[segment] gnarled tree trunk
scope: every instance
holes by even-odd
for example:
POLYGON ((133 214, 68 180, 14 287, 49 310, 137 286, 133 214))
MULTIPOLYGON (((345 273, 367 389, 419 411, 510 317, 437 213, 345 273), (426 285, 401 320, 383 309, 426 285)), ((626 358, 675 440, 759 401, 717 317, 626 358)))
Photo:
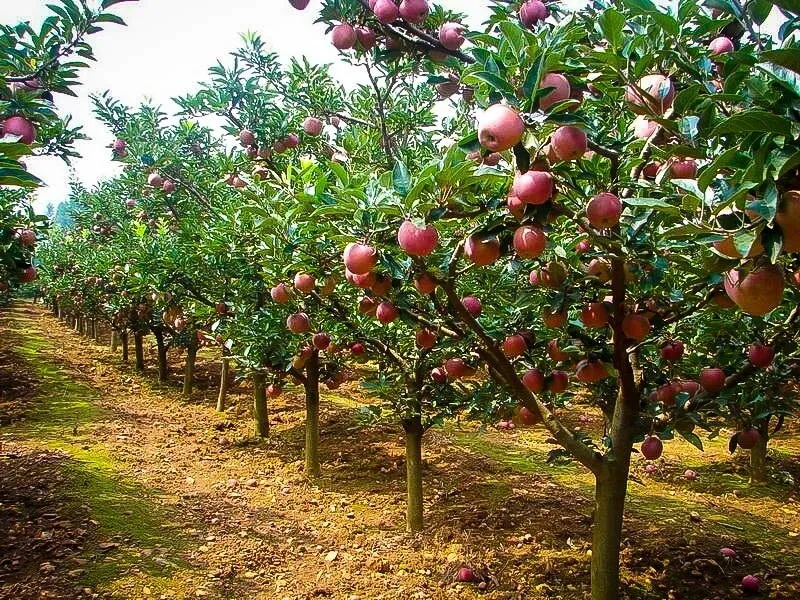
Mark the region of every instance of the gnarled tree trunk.
POLYGON ((768 480, 767 457, 767 447, 769 439, 769 421, 767 420, 759 424, 758 428, 760 435, 758 443, 750 450, 750 485, 756 485, 763 484, 768 480))
POLYGON ((136 331, 134 335, 135 355, 135 367, 137 371, 144 372, 144 344, 143 340, 144 334, 140 331, 136 331))
POLYGON ((252 377, 254 386, 254 413, 256 424, 255 430, 256 436, 264 438, 269 437, 269 422, 265 378, 262 373, 253 373, 252 377))
POLYGON ((129 336, 127 331, 120 332, 120 339, 122 347, 122 358, 123 362, 129 362, 129 336))
POLYGON ((318 351, 315 350, 306 365, 304 385, 306 405, 305 459, 305 474, 309 477, 316 477, 320 475, 319 445, 319 358, 318 351))
POLYGON ((116 352, 118 347, 119 341, 119 335, 116 330, 112 329, 110 343, 110 348, 112 352, 116 352))

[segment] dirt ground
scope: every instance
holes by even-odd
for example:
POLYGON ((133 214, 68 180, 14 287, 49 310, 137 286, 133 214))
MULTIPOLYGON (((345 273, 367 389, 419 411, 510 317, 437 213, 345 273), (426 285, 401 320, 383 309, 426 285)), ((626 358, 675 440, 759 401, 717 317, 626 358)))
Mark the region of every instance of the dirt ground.
MULTIPOLYGON (((214 412, 218 364, 209 350, 200 354, 198 389, 190 402, 180 397, 180 355, 172 356, 170 385, 156 385, 152 350, 146 374, 138 375, 106 346, 82 338, 42 309, 22 303, 0 314, 0 533, 0 584, 0 599, 109 598, 341 599, 580 599, 587 598, 592 480, 579 466, 547 464, 548 436, 541 428, 505 433, 454 422, 425 434, 426 532, 413 537, 404 533, 404 468, 400 427, 362 425, 363 392, 354 383, 324 395, 321 417, 323 476, 311 483, 302 476, 303 400, 293 389, 271 405, 272 438, 263 442, 253 439, 248 386, 235 386, 226 413, 214 412), (475 568, 482 582, 453 584, 454 574, 461 565, 475 568)), ((738 599, 741 576, 752 572, 763 580, 762 598, 800 599, 800 438, 796 429, 771 441, 772 483, 755 489, 747 486, 746 455, 727 455, 724 436, 707 441, 704 454, 683 442, 669 442, 655 474, 644 473, 645 461, 638 457, 631 480, 623 553, 624 598, 632 599, 738 599), (698 471, 698 480, 689 483, 680 476, 687 467, 698 471), (737 551, 732 561, 719 556, 722 546, 737 551)), ((576 406, 565 416, 584 429, 600 427, 599 417, 576 406)))

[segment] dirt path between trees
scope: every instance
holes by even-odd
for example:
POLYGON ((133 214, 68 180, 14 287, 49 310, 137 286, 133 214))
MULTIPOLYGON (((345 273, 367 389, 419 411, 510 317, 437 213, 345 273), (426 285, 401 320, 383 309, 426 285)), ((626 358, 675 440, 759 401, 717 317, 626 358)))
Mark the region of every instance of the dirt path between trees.
MULTIPOLYGON (((355 383, 324 396, 321 416, 323 477, 310 483, 302 475, 303 401, 291 391, 272 407, 273 437, 263 442, 253 440, 246 387, 236 388, 226 414, 213 412, 214 389, 200 389, 190 403, 181 398, 177 386, 157 386, 149 374, 137 375, 105 347, 83 339, 36 306, 20 304, 0 314, 0 514, 0 564, 0 599, 67 598, 172 598, 281 599, 333 598, 342 600, 480 598, 501 599, 584 598, 588 590, 588 545, 591 509, 589 478, 576 467, 547 464, 547 436, 536 430, 510 436, 454 424, 427 433, 425 440, 426 532, 411 538, 403 532, 404 492, 401 430, 392 426, 363 427, 359 405, 365 400, 355 383), (454 572, 466 564, 485 578, 482 584, 452 584, 454 572)), ((703 456, 684 444, 669 445, 658 475, 645 481, 640 467, 635 471, 623 559, 627 599, 693 598, 738 598, 738 582, 744 573, 757 573, 765 580, 768 598, 800 598, 800 507, 796 485, 776 483, 754 491, 743 485, 742 463, 724 456, 723 443, 712 442, 703 456), (693 487, 676 477, 689 465, 701 475, 693 487), (737 558, 728 564, 718 556, 722 545, 737 549, 737 558)), ((779 471, 800 481, 796 438, 776 441, 773 456, 779 471)), ((204 379, 213 383, 213 368, 204 379)), ((206 359, 200 371, 213 367, 206 359)))

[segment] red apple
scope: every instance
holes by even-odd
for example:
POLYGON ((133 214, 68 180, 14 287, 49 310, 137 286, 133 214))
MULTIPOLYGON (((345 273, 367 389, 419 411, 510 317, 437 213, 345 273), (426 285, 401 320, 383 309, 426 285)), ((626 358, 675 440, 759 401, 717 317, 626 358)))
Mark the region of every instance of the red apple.
POLYGON ((557 311, 552 311, 546 307, 542 313, 542 318, 545 325, 551 328, 559 328, 565 326, 568 320, 567 310, 565 308, 557 311))
POLYGON ((749 450, 755 447, 759 443, 761 436, 759 430, 753 427, 749 427, 737 432, 736 439, 737 443, 741 448, 749 450))
POLYGON ((785 284, 783 271, 780 266, 772 264, 758 267, 746 274, 736 268, 730 271, 725 275, 724 286, 727 294, 742 311, 751 315, 762 316, 770 312, 782 302, 785 284))
POLYGON ((566 391, 568 387, 569 378, 567 373, 563 371, 553 371, 550 376, 548 386, 548 391, 555 393, 562 393, 566 391))
POLYGON ((408 254, 412 256, 422 257, 430 255, 434 251, 439 239, 438 231, 431 225, 424 227, 419 227, 410 220, 405 220, 399 228, 397 236, 398 242, 401 248, 408 254))
POLYGON ((657 436, 651 435, 652 436, 647 436, 641 446, 641 452, 644 457, 649 460, 655 460, 661 457, 663 450, 663 443, 657 436))
POLYGON ((290 3, 295 9, 300 10, 304 10, 308 5, 310 0, 289 0, 290 3))
POLYGON ((354 274, 347 269, 345 271, 345 276, 346 280, 357 287, 364 289, 371 289, 375 284, 377 280, 377 276, 373 271, 362 275, 358 275, 354 274))
POLYGON ((511 148, 520 142, 525 132, 525 125, 518 113, 508 106, 501 104, 495 104, 488 107, 479 118, 478 125, 478 133, 480 144, 493 152, 502 152, 511 148))
POLYGON ((431 379, 436 383, 440 384, 444 384, 447 382, 448 376, 444 369, 439 367, 437 367, 431 370, 431 379))
POLYGON ((498 239, 494 236, 485 237, 478 234, 472 234, 466 240, 464 246, 465 257, 471 262, 480 266, 487 266, 492 264, 498 260, 500 256, 500 244, 498 239))
POLYGON ((509 336, 503 341, 502 348, 504 354, 510 358, 514 358, 524 354, 528 346, 525 339, 522 335, 516 334, 515 335, 509 336))
POLYGON ((286 325, 291 332, 297 334, 309 332, 310 324, 308 314, 300 312, 291 315, 287 318, 286 325))
POLYGON ((719 368, 704 368, 699 375, 699 382, 702 388, 709 394, 714 395, 720 392, 724 388, 726 377, 725 372, 719 368))
POLYGON ((623 331, 627 337, 635 341, 640 342, 647 338, 651 328, 650 322, 644 315, 638 314, 629 314, 623 319, 622 326, 623 331))
POLYGON ((246 147, 254 146, 256 143, 256 139, 255 134, 251 131, 247 129, 242 129, 239 134, 239 139, 241 144, 246 147))
POLYGON ((361 356, 365 354, 366 349, 363 343, 356 342, 350 345, 349 349, 352 355, 357 356, 361 356))
POLYGON ((355 275, 365 275, 374 269, 377 264, 378 256, 377 251, 373 248, 367 245, 359 243, 351 243, 346 246, 343 256, 344 262, 347 269, 355 275))
POLYGON ((547 242, 547 237, 542 230, 535 226, 529 225, 525 225, 516 229, 513 238, 513 245, 518 256, 524 259, 531 259, 539 257, 545 249, 547 242))
POLYGON ((527 426, 535 426, 538 422, 538 418, 536 414, 524 406, 520 406, 518 413, 518 417, 521 424, 527 426))
POLYGON ((425 20, 429 13, 429 6, 427 0, 402 0, 399 7, 399 13, 401 18, 406 21, 413 24, 420 24, 425 20))
POLYGON ((414 282, 415 289, 422 295, 428 295, 435 292, 437 284, 434 278, 429 273, 423 273, 416 276, 414 282))
POLYGON ((698 167, 696 160, 689 158, 684 159, 676 160, 670 164, 670 171, 672 178, 679 179, 696 179, 698 167))
POLYGON ((660 354, 663 359, 672 362, 677 362, 683 356, 685 347, 681 341, 675 340, 670 340, 660 348, 660 354))
POLYGON ((519 9, 519 18, 522 24, 528 28, 532 29, 540 22, 545 20, 549 15, 549 11, 546 5, 539 0, 526 0, 519 9))
POLYGON ((760 582, 758 578, 751 575, 747 575, 742 578, 741 584, 742 590, 747 594, 756 594, 759 592, 760 582))
POLYGON ((623 208, 621 201, 617 196, 611 193, 600 193, 592 198, 589 202, 586 209, 587 217, 592 226, 598 229, 606 229, 616 226, 619 222, 623 208))
POLYGON ((400 15, 399 8, 394 2, 394 0, 377 0, 374 5, 373 11, 377 20, 384 25, 390 24, 399 19, 400 15))
POLYGON ((720 36, 711 41, 708 46, 709 54, 715 56, 732 53, 734 50, 734 45, 731 39, 724 36, 720 36))
POLYGON ((375 275, 375 279, 374 283, 370 287, 372 293, 376 296, 384 296, 388 293, 391 288, 392 284, 392 278, 384 274, 375 275))
POLYGON ((280 397, 282 393, 282 387, 278 384, 269 384, 266 390, 269 397, 274 399, 280 397))
POLYGON ((377 320, 384 325, 392 322, 400 315, 398 310, 390 301, 384 301, 377 306, 376 315, 377 320))
POLYGON ((322 133, 323 127, 323 122, 319 119, 315 117, 307 117, 302 124, 303 130, 307 135, 314 137, 318 136, 322 133))
POLYGON ((538 369, 530 369, 522 376, 522 381, 526 388, 530 391, 537 394, 542 392, 545 388, 546 383, 544 374, 538 369))
POLYGON ((334 27, 331 33, 333 46, 340 50, 347 50, 353 48, 357 40, 356 31, 350 24, 342 23, 334 27))
POLYGON ((552 135, 550 141, 550 148, 558 159, 564 161, 569 161, 578 159, 586 153, 587 149, 588 139, 586 133, 581 129, 574 126, 569 125, 559 127, 552 135))
POLYGON ((417 331, 415 335, 415 339, 417 347, 421 348, 426 349, 432 348, 436 343, 437 337, 436 333, 426 328, 424 328, 417 331))
POLYGON ((568 80, 561 73, 547 73, 542 78, 539 85, 540 89, 553 88, 546 94, 539 99, 539 109, 546 110, 553 105, 559 102, 569 99, 571 94, 571 87, 568 80))
POLYGON ((608 310, 603 302, 591 302, 582 309, 580 317, 581 322, 588 328, 599 328, 604 327, 608 324, 609 316, 608 310))
POLYGON ((771 365, 775 356, 775 352, 772 347, 759 343, 754 343, 749 346, 747 353, 749 361, 756 367, 765 368, 771 365))
POLYGON ((33 123, 24 117, 18 116, 13 116, 5 120, 2 127, 3 135, 10 135, 19 136, 19 142, 28 145, 32 144, 36 140, 37 130, 33 123))
MULTIPOLYGON (((355 30, 358 43, 364 51, 370 51, 374 46, 377 39, 377 34, 371 28, 364 26, 358 26, 355 30)), ((331 124, 338 127, 340 121, 339 117, 332 117, 330 120, 331 124)))
POLYGON ((473 296, 466 296, 460 301, 469 314, 474 318, 480 317, 482 310, 482 305, 481 301, 477 298, 473 296))
POLYGON ((297 273, 294 278, 294 282, 293 282, 295 289, 305 294, 311 293, 315 289, 316 281, 314 277, 308 274, 304 273, 297 273))
POLYGON ((675 89, 671 80, 666 76, 659 74, 649 74, 640 79, 637 86, 627 86, 625 94, 625 101, 629 103, 632 110, 640 114, 651 113, 661 115, 672 106, 675 95, 675 89))
POLYGON ((547 352, 551 359, 555 362, 563 362, 569 360, 569 355, 561 350, 556 339, 553 339, 548 342, 547 347, 547 352))
POLYGON ((447 22, 440 27, 438 37, 440 42, 443 47, 449 50, 454 51, 458 50, 464 43, 467 40, 463 34, 465 27, 459 23, 447 22))
POLYGON ((158 188, 162 187, 163 183, 163 179, 158 173, 154 172, 148 176, 148 185, 158 188))
POLYGON ((290 293, 288 288, 285 283, 281 283, 271 289, 270 294, 273 300, 274 301, 279 304, 284 304, 289 302, 290 297, 290 293))
POLYGON ((534 171, 530 170, 523 174, 519 174, 515 179, 512 189, 512 195, 518 198, 522 203, 537 205, 543 204, 550 200, 553 194, 554 188, 553 176, 549 172, 543 171, 534 171))

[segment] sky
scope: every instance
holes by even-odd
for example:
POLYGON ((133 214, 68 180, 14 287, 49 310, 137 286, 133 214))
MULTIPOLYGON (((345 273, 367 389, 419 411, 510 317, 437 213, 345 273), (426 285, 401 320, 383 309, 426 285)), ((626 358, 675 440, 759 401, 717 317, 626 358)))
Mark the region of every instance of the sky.
MULTIPOLYGON (((129 27, 109 25, 105 31, 88 37, 98 61, 80 73, 82 86, 75 88, 78 97, 56 96, 55 103, 60 114, 72 114, 74 123, 83 125, 83 132, 92 140, 77 143, 77 150, 83 157, 73 161, 72 165, 80 179, 88 186, 115 174, 117 167, 110 161, 110 151, 106 146, 114 140, 92 113, 89 94, 108 90, 126 105, 136 106, 146 98, 172 112, 175 108, 170 99, 196 89, 197 83, 206 79, 208 67, 238 47, 241 32, 257 31, 274 51, 286 58, 305 55, 314 63, 334 63, 332 74, 341 79, 351 77, 345 65, 337 65, 337 52, 330 44, 323 24, 314 24, 320 2, 313 0, 305 11, 297 11, 284 0, 140 0, 116 5, 111 10, 125 20, 129 27)), ((68 196, 69 167, 59 158, 40 157, 26 160, 29 170, 45 181, 34 206, 42 213, 49 202, 56 205, 68 196)), ((49 13, 46 4, 52 0, 0 0, 0 22, 10 24, 28 20, 37 26, 49 13)), ((462 0, 436 0, 440 5, 469 15, 469 25, 477 29, 490 12, 482 2, 475 2, 476 8, 466 9, 462 0)))

